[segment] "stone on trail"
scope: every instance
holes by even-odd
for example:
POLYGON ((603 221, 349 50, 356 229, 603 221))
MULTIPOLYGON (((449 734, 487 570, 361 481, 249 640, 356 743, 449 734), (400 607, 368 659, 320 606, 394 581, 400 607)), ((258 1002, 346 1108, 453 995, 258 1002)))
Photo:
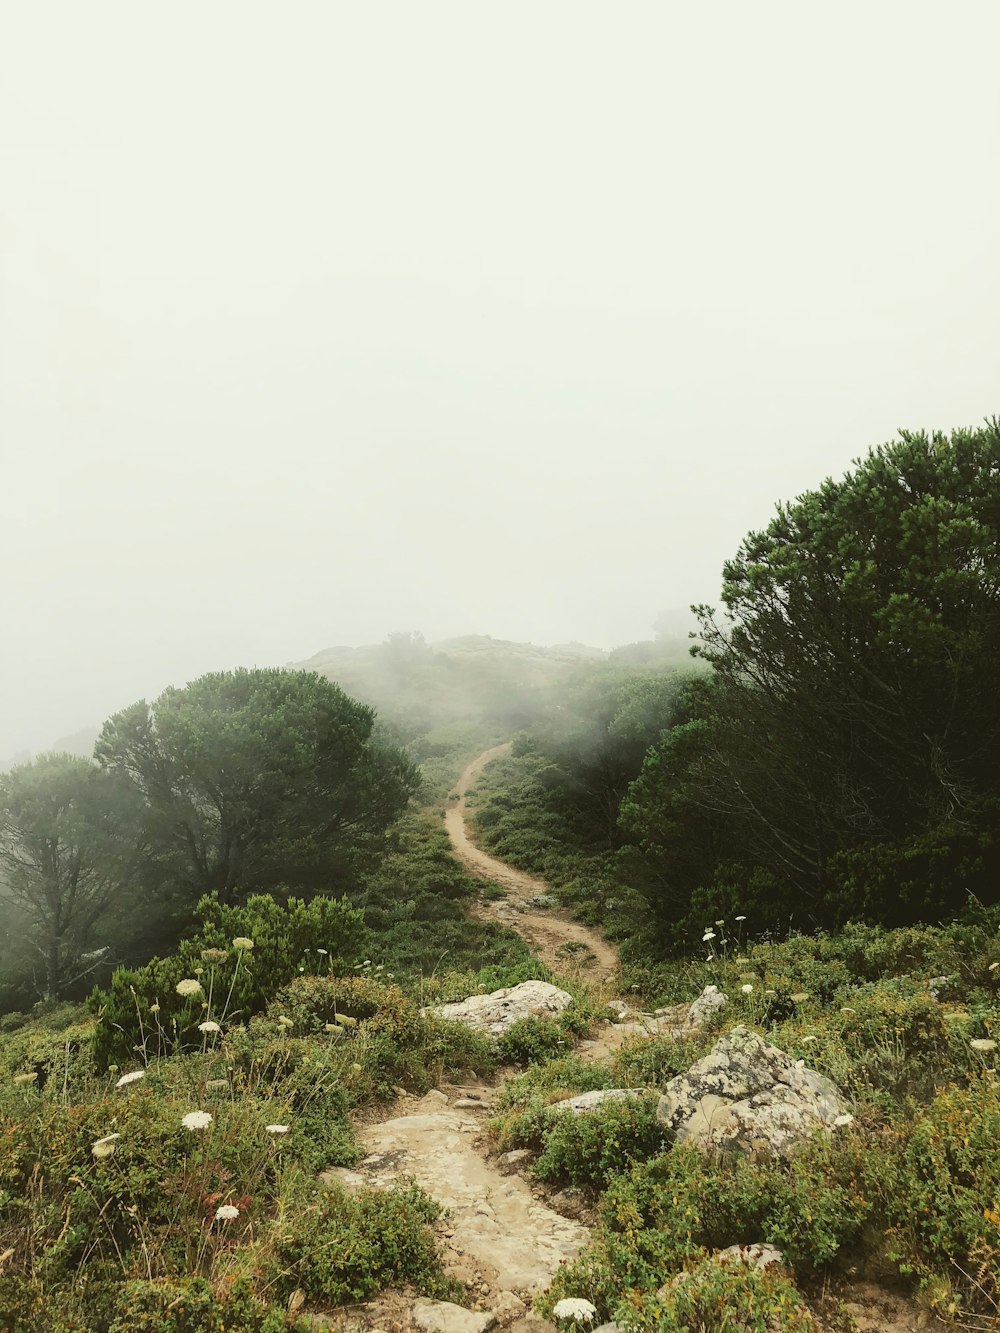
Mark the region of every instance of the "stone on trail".
POLYGON ((818 1128, 831 1130, 838 1116, 848 1111, 843 1096, 832 1081, 815 1071, 799 1066, 790 1056, 745 1027, 735 1027, 718 1040, 710 1053, 664 1087, 657 1109, 657 1118, 675 1133, 679 1142, 689 1142, 704 1151, 730 1150, 750 1155, 771 1155, 786 1158, 818 1128))
POLYGON ((485 1333, 496 1321, 496 1316, 492 1313, 473 1311, 449 1302, 422 1299, 414 1302, 411 1312, 413 1324, 427 1333, 485 1333))
POLYGON ((421 1009, 422 1014, 464 1023, 476 1030, 495 1036, 500 1035, 518 1021, 530 1017, 551 1018, 573 1005, 572 997, 566 992, 548 983, 533 980, 487 994, 471 996, 462 1001, 421 1009))
POLYGON ((608 1101, 629 1101, 642 1097, 647 1090, 638 1088, 620 1088, 590 1091, 552 1103, 548 1109, 561 1112, 569 1112, 575 1115, 585 1114, 599 1107, 608 1101))

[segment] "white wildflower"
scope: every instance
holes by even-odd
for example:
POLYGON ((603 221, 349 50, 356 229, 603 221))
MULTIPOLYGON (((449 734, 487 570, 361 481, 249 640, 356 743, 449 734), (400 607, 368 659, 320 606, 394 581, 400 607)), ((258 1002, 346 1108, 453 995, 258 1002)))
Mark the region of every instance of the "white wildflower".
POLYGON ((274 1124, 265 1126, 266 1132, 275 1135, 283 1135, 288 1133, 290 1129, 290 1125, 274 1124))
POLYGON ((837 1127, 844 1127, 849 1125, 853 1122, 854 1118, 851 1113, 842 1113, 836 1117, 833 1123, 837 1127))
POLYGON ((178 982, 175 988, 177 994, 186 998, 203 993, 201 983, 197 980, 189 977, 178 982))
POLYGON ((715 926, 720 926, 724 925, 724 919, 715 922, 715 926))
POLYGON ((978 1052, 987 1053, 996 1050, 998 1044, 996 1040, 979 1038, 970 1040, 970 1048, 978 1052))
POLYGON ((284 1015, 280 1015, 277 1019, 278 1025, 284 1028, 290 1028, 294 1025, 293 1020, 284 1015))
POLYGON ((702 941, 704 942, 708 942, 716 938, 716 934, 713 930, 709 929, 703 934, 702 941))
POLYGON ((95 1159, 100 1160, 110 1157, 116 1150, 117 1142, 121 1136, 119 1133, 113 1133, 95 1141, 92 1145, 91 1152, 95 1159))
POLYGON ((554 1317, 558 1319, 571 1319, 578 1322, 592 1322, 596 1316, 596 1307, 590 1301, 580 1298, 564 1298, 555 1304, 553 1311, 554 1317))
POLYGON ((329 951, 323 948, 317 948, 317 954, 323 956, 327 956, 329 951))
POLYGON ((213 1117, 210 1112, 202 1111, 194 1111, 188 1113, 182 1117, 181 1124, 182 1126, 192 1132, 206 1129, 213 1122, 213 1117))
POLYGON ((217 1033, 221 1031, 220 1025, 216 1022, 212 1020, 206 1020, 198 1025, 199 1031, 205 1034, 210 1034, 217 1033))
POLYGON ((116 1083, 116 1088, 124 1087, 145 1077, 146 1070, 136 1070, 121 1076, 116 1083))
POLYGON ((744 921, 747 919, 746 915, 737 915, 735 918, 736 921, 744 921))
POLYGON ((215 1220, 220 1221, 229 1221, 234 1220, 239 1217, 240 1213, 239 1208, 231 1204, 224 1204, 217 1209, 215 1215, 215 1220))
POLYGON ((340 1025, 336 1023, 327 1023, 325 1026, 325 1032, 333 1034, 342 1034, 345 1029, 340 1025))
POLYGON ((38 1076, 37 1072, 31 1072, 29 1073, 22 1073, 14 1076, 13 1080, 15 1084, 28 1084, 37 1080, 38 1076))
POLYGON ((807 1035, 802 1038, 803 1044, 807 1044, 816 1042, 819 1038, 815 1035, 807 1035))
POLYGON ((989 965, 988 970, 992 971, 997 970, 1000 966, 1000 962, 994 962, 989 965))
POLYGON ((160 1007, 159 1003, 155 1003, 150 1006, 149 1011, 150 1013, 155 1015, 160 1012, 160 1007))
POLYGON ((750 995, 754 989, 752 984, 746 983, 741 988, 742 993, 746 995, 750 995))
POLYGON ((254 949, 254 941, 246 936, 233 937, 232 944, 235 949, 242 951, 248 951, 254 949))
POLYGON ((810 998, 809 992, 798 992, 790 996, 791 1000, 796 1003, 803 1003, 810 998))

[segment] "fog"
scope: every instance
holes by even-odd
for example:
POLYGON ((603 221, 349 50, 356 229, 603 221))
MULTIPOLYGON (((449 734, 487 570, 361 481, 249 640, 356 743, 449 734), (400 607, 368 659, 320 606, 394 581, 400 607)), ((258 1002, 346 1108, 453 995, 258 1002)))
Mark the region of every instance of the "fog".
POLYGON ((176 3, 7 1, 0 8, 0 436, 3 458, 0 756, 44 746, 130 702, 209 669, 301 659, 330 644, 378 641, 393 629, 610 645, 649 636, 657 611, 717 596, 721 563, 774 508, 902 427, 954 428, 1000 410, 1000 88, 995 69, 1000 13, 994 0, 935 3, 524 3, 176 3))

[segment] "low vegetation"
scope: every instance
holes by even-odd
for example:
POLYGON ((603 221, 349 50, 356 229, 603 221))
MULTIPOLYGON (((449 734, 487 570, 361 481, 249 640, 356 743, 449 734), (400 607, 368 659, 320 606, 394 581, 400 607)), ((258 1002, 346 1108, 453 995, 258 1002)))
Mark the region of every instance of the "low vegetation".
POLYGON ((358 1161, 357 1125, 405 1090, 423 1094, 449 1075, 505 1079, 487 1135, 493 1153, 522 1149, 538 1187, 574 1200, 593 1224, 590 1243, 557 1273, 536 1307, 567 1331, 581 1313, 631 1329, 849 1333, 841 1295, 859 1276, 903 1290, 954 1326, 987 1330, 1000 1318, 1000 917, 996 774, 1000 422, 946 436, 905 435, 779 511, 724 568, 723 618, 702 607, 694 662, 667 635, 608 654, 470 639, 434 646, 408 633, 368 650, 329 650, 298 671, 222 672, 125 709, 106 722, 93 760, 45 755, 0 777, 0 906, 8 942, 0 952, 0 1329, 12 1333, 305 1331, 310 1317, 393 1288, 471 1302, 444 1269, 439 1205, 415 1186, 345 1192, 327 1173, 358 1161), (728 999, 703 1030, 634 1038, 603 1060, 579 1052, 605 998, 551 973, 485 908, 505 895, 472 879, 451 855, 441 816, 469 759, 513 734, 511 752, 488 768, 472 800, 478 839, 500 857, 549 881, 557 898, 621 943, 620 995, 646 1012, 688 1003, 711 984, 728 999), (671 1136, 656 1117, 657 1092, 740 1023, 835 1082, 852 1108, 790 1159, 706 1157, 671 1136), (529 1015, 496 1040, 424 1012, 426 1007, 530 979, 557 980, 575 1001, 555 1022, 529 1015), (720 1249, 759 1242, 779 1247, 784 1263, 766 1270, 717 1259, 720 1249), (577 1092, 640 1089, 578 1117, 552 1106, 577 1092))

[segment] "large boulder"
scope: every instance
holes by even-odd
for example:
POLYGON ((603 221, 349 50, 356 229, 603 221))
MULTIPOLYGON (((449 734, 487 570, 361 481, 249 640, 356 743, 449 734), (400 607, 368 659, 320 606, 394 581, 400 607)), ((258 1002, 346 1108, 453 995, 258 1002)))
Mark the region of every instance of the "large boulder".
POLYGON ((473 995, 462 1001, 424 1008, 421 1013, 464 1023, 477 1030, 496 1036, 501 1034, 520 1020, 531 1017, 552 1018, 573 1004, 572 997, 566 992, 548 983, 534 980, 487 994, 473 995))
POLYGON ((736 1027, 721 1037, 709 1054, 664 1086, 657 1110, 657 1118, 675 1133, 679 1142, 689 1142, 705 1151, 730 1151, 786 1158, 818 1128, 830 1130, 848 1110, 841 1093, 829 1078, 805 1067, 746 1027, 736 1027))

